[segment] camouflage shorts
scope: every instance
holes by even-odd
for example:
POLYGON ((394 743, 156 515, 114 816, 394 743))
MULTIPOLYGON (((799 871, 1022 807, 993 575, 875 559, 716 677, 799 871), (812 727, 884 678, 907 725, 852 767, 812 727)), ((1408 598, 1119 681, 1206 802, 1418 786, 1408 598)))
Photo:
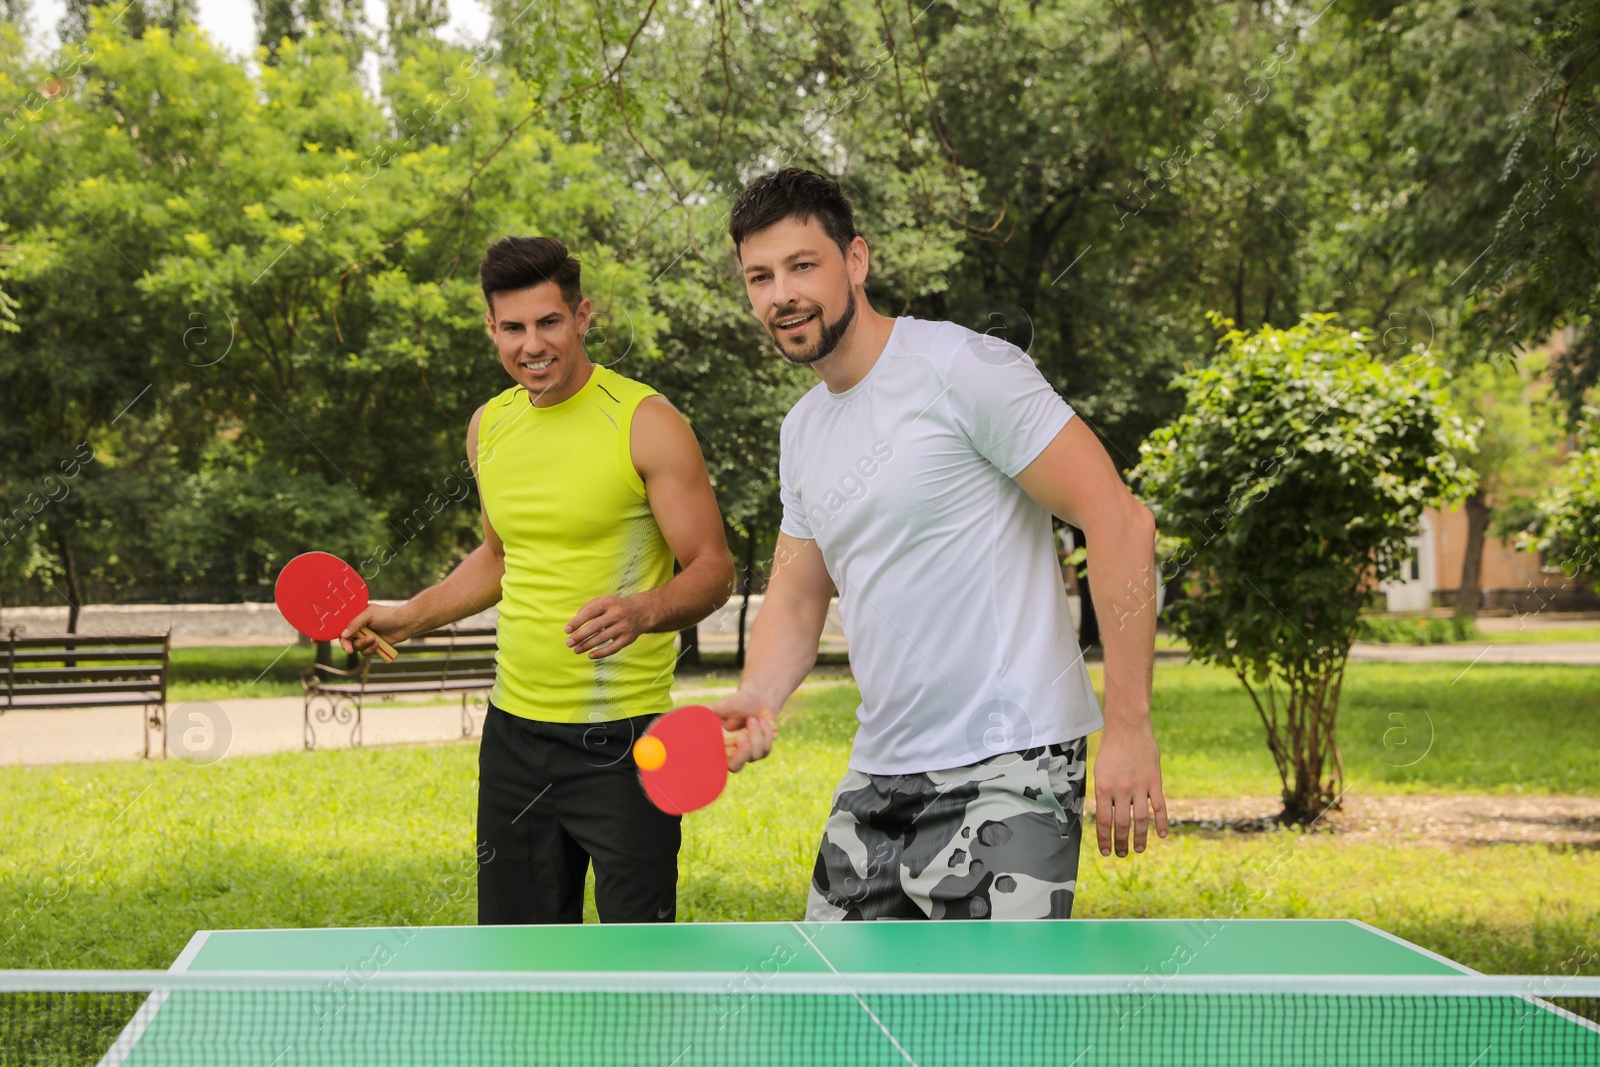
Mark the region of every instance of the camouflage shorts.
POLYGON ((1071 917, 1082 832, 1087 737, 1059 744, 998 755, 968 766, 917 774, 877 775, 850 770, 837 788, 817 859, 807 906, 806 920, 956 918, 1034 919, 1071 917))

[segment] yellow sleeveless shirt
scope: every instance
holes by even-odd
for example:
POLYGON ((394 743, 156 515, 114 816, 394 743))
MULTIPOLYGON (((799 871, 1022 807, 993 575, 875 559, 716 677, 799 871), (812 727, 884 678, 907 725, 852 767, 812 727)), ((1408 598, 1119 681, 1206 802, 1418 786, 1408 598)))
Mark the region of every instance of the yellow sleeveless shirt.
POLYGON ((529 719, 573 723, 603 721, 668 711, 675 664, 674 634, 645 634, 612 656, 594 660, 567 647, 565 626, 587 602, 605 595, 625 597, 664 585, 672 577, 673 557, 654 518, 630 452, 631 424, 639 403, 658 391, 597 365, 578 393, 553 407, 534 407, 522 385, 509 388, 486 404, 478 434, 478 488, 492 526, 504 544, 506 565, 499 611, 497 672, 491 700, 506 712, 529 719))

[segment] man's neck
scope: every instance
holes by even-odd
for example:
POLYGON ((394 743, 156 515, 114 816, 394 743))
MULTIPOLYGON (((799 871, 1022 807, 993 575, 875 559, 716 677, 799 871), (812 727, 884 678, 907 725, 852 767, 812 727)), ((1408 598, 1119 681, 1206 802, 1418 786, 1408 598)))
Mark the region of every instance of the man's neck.
POLYGON ((878 313, 860 299, 861 312, 833 352, 810 366, 832 393, 842 393, 853 387, 866 377, 881 356, 894 327, 895 319, 878 313))

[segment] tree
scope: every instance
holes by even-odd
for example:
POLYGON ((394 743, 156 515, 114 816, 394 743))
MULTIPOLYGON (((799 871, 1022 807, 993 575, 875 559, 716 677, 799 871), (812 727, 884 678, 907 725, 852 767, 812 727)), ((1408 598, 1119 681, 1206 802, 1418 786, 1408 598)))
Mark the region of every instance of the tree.
POLYGON ((1535 501, 1535 515, 1518 540, 1518 547, 1539 552, 1569 580, 1600 574, 1600 407, 1589 406, 1585 408, 1575 436, 1576 449, 1567 458, 1557 479, 1535 501))
MULTIPOLYGON (((44 501, 84 446, 66 493, 28 518, 33 547, 48 554, 35 588, 48 596, 53 581, 71 604, 143 590, 164 597, 265 598, 278 565, 309 546, 348 553, 380 596, 406 595, 436 577, 480 537, 462 445, 471 410, 507 384, 482 327, 483 306, 473 269, 484 246, 505 232, 560 232, 580 255, 598 308, 633 324, 633 359, 654 360, 661 319, 649 306, 642 266, 619 263, 608 246, 608 219, 623 190, 600 166, 596 149, 534 122, 541 109, 529 86, 463 49, 418 42, 386 72, 381 100, 353 80, 340 41, 310 32, 252 77, 187 24, 175 34, 156 26, 136 39, 101 8, 85 41, 89 55, 70 90, 40 110, 1 162, 0 218, 15 219, 16 267, 5 289, 18 300, 18 332, 0 341, 0 455, 6 485, 44 501)), ((44 75, 31 69, 13 79, 23 85, 44 75)))
POLYGON ((1600 242, 1600 223, 1592 207, 1600 189, 1595 156, 1600 144, 1600 0, 1417 0, 1349 0, 1331 7, 1327 23, 1344 26, 1352 60, 1345 78, 1327 83, 1327 94, 1343 96, 1345 106, 1328 110, 1345 132, 1332 127, 1331 175, 1358 193, 1356 214, 1325 212, 1309 233, 1359 283, 1363 271, 1396 279, 1396 302, 1382 314, 1430 320, 1430 329, 1458 325, 1472 359, 1487 360, 1542 343, 1559 327, 1573 327, 1574 342, 1553 365, 1553 381, 1571 427, 1590 387, 1600 380, 1600 351, 1588 326, 1600 304, 1600 267, 1592 251, 1600 242))
POLYGON ((1502 508, 1516 509, 1547 484, 1546 469, 1559 462, 1559 447, 1564 437, 1550 393, 1547 356, 1542 353, 1526 353, 1512 360, 1469 364, 1450 383, 1456 411, 1464 421, 1486 423, 1471 449, 1458 452, 1457 462, 1477 475, 1477 487, 1465 498, 1464 507, 1468 524, 1461 576, 1453 613, 1459 618, 1476 618, 1479 606, 1481 561, 1485 539, 1495 515, 1502 508))
POLYGON ((1568 422, 1577 425, 1588 393, 1600 380, 1600 337, 1593 327, 1600 315, 1600 216, 1594 208, 1600 197, 1600 0, 1536 3, 1527 62, 1540 78, 1511 120, 1511 136, 1497 180, 1514 191, 1473 278, 1474 295, 1466 322, 1484 344, 1500 348, 1541 343, 1557 328, 1573 327, 1573 341, 1555 363, 1555 380, 1565 399, 1568 422))
POLYGON ((1163 572, 1193 566, 1200 577, 1199 594, 1171 605, 1172 628, 1189 643, 1192 657, 1228 668, 1240 679, 1261 718, 1283 790, 1284 820, 1305 824, 1340 801, 1344 777, 1335 733, 1340 689, 1365 590, 1399 573, 1423 508, 1458 499, 1472 488, 1472 476, 1454 457, 1474 436, 1449 408, 1443 369, 1429 363, 1397 368, 1373 357, 1369 333, 1340 328, 1331 315, 1315 315, 1289 330, 1228 331, 1209 367, 1187 371, 1173 383, 1185 396, 1184 413, 1144 443, 1134 481, 1164 534, 1163 572))
POLYGON ((299 42, 310 32, 322 32, 329 35, 323 43, 344 42, 344 53, 352 68, 359 64, 362 40, 367 30, 364 5, 360 0, 255 0, 257 32, 259 44, 268 50, 268 63, 275 63, 281 43, 285 40, 299 42))
POLYGON ((92 27, 94 10, 97 6, 104 10, 104 18, 112 24, 121 24, 132 38, 140 39, 148 28, 159 27, 171 32, 179 31, 185 23, 194 21, 199 0, 125 0, 121 2, 98 4, 93 0, 66 0, 64 13, 57 28, 63 41, 77 40, 87 35, 92 27))

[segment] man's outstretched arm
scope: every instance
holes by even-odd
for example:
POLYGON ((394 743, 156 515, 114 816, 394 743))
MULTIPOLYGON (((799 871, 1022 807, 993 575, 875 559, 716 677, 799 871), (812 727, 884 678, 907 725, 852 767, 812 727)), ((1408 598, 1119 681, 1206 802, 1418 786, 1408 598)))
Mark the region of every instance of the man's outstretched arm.
POLYGON ((1161 837, 1169 832, 1159 758, 1150 718, 1154 639, 1156 631, 1155 521, 1150 511, 1129 491, 1097 437, 1081 418, 1074 416, 1038 457, 1016 476, 1017 483, 1047 510, 1084 531, 1088 549, 1089 584, 1104 646, 1106 726, 1095 763, 1096 825, 1101 854, 1126 856, 1131 827, 1134 852, 1143 852, 1151 819, 1161 837))
POLYGON ((738 690, 712 707, 723 720, 724 729, 735 734, 728 747, 730 770, 737 771, 746 763, 768 755, 776 734, 776 715, 815 664, 829 604, 836 591, 815 541, 779 533, 771 578, 755 621, 738 690))
POLYGON ((630 447, 634 464, 642 479, 653 515, 681 569, 667 584, 628 597, 602 596, 587 603, 567 625, 569 647, 596 660, 614 654, 645 633, 675 632, 696 624, 726 602, 734 587, 734 567, 727 545, 721 516, 696 437, 682 416, 662 397, 650 397, 641 402, 634 415, 630 447))

